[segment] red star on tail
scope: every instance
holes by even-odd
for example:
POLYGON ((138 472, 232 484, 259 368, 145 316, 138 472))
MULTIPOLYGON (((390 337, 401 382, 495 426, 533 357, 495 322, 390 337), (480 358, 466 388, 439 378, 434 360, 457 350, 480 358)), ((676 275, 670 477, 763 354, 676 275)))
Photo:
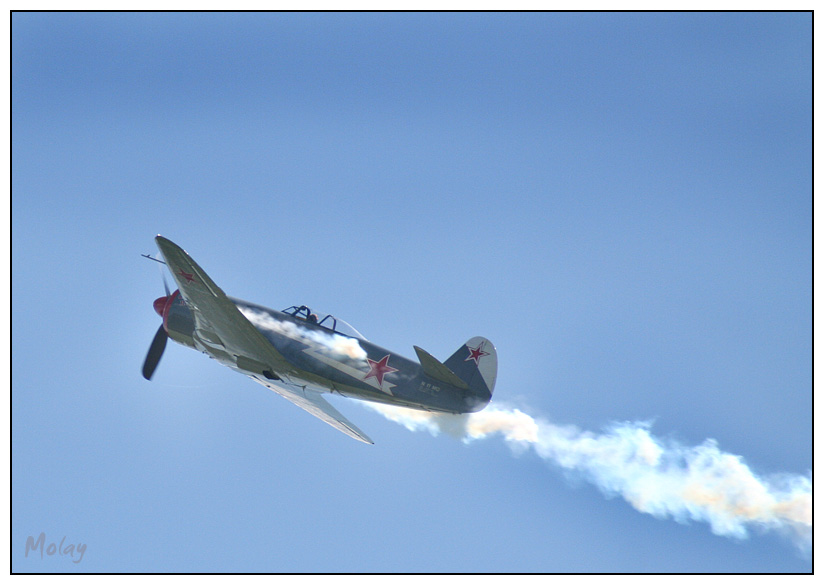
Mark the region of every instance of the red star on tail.
POLYGON ((469 356, 464 361, 468 361, 472 360, 475 361, 476 365, 479 365, 479 362, 482 357, 490 355, 488 352, 483 351, 484 343, 481 343, 478 347, 474 348, 467 346, 467 348, 469 351, 469 356))

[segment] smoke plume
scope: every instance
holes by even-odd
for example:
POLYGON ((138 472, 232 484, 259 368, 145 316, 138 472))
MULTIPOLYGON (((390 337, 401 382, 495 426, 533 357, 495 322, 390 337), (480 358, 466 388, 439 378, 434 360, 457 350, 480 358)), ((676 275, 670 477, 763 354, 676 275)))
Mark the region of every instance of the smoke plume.
MULTIPOLYGON (((812 527, 812 476, 782 474, 762 477, 754 473, 739 456, 721 451, 712 438, 697 446, 688 447, 671 440, 658 439, 650 433, 650 424, 642 422, 615 423, 600 433, 585 431, 571 425, 560 426, 531 416, 519 410, 491 406, 478 413, 460 415, 438 414, 373 403, 364 403, 381 414, 413 431, 427 430, 434 435, 444 433, 468 443, 499 433, 516 453, 531 449, 542 459, 592 483, 608 496, 619 495, 638 511, 660 518, 671 518, 679 522, 700 521, 708 523, 715 534, 744 539, 752 529, 777 531, 790 539, 806 552, 811 549, 812 527)), ((292 322, 279 320, 264 312, 242 307, 243 314, 257 326, 351 359, 363 360, 367 355, 356 339, 301 327, 292 322)))
POLYGON ((239 306, 240 312, 256 326, 261 329, 271 331, 303 343, 319 348, 324 348, 333 354, 348 357, 355 360, 365 360, 367 355, 356 339, 334 333, 308 329, 290 321, 277 319, 265 312, 247 307, 239 306))
POLYGON ((615 423, 600 434, 586 431, 573 426, 561 426, 534 418, 517 409, 502 409, 491 406, 478 413, 459 415, 438 414, 369 403, 369 407, 413 431, 427 430, 435 436, 442 432, 468 443, 498 434, 518 453, 530 448, 542 459, 592 483, 608 496, 619 495, 638 511, 663 519, 670 518, 683 523, 691 520, 707 522, 714 534, 745 539, 751 529, 776 531, 789 538, 805 551, 810 551, 812 527, 812 477, 786 474, 760 477, 747 466, 741 457, 721 451, 715 441, 710 438, 698 446, 688 447, 652 436, 649 423, 615 423))

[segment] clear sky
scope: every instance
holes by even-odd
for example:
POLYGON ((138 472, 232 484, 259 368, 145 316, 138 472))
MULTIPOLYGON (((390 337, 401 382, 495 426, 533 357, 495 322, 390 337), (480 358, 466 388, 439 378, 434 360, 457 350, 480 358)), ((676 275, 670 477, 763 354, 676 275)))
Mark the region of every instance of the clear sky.
POLYGON ((499 375, 493 403, 518 408, 537 418, 598 433, 618 421, 649 421, 655 438, 692 447, 714 438, 721 450, 741 457, 759 478, 777 474, 807 477, 812 465, 812 18, 810 14, 72 14, 12 14, 12 567, 14 571, 521 572, 810 572, 811 558, 776 531, 751 529, 747 538, 718 536, 705 521, 682 523, 645 514, 527 449, 512 449, 497 434, 471 443, 409 430, 352 400, 332 402, 377 443, 373 447, 352 440, 263 388, 198 353, 171 342, 151 384, 139 372, 159 321, 151 302, 163 292, 158 266, 139 255, 156 252, 152 236, 160 233, 184 247, 228 294, 279 309, 302 303, 347 320, 372 341, 412 358, 415 343, 443 360, 473 335, 487 336, 498 347, 499 375), (84 557, 24 555, 26 538, 43 532, 47 543, 85 543, 84 557))

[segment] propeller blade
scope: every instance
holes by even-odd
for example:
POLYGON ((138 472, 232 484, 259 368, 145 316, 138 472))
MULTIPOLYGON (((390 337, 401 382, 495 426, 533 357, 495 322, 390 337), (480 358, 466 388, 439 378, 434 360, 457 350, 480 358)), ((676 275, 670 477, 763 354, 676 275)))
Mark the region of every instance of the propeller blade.
POLYGON ((165 270, 161 267, 160 266, 161 275, 164 287, 165 292, 167 297, 170 295, 170 291, 168 283, 167 284, 166 274, 165 270))
POLYGON ((153 375, 156 368, 165 349, 168 336, 162 324, 154 337, 144 362, 142 373, 145 379, 150 380, 153 375))

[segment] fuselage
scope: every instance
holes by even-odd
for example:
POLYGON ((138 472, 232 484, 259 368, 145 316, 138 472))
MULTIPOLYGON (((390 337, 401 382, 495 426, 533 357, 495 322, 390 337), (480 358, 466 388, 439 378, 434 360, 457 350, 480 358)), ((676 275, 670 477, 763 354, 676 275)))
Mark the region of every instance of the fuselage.
POLYGON ((227 352, 219 339, 209 332, 197 330, 192 312, 178 293, 168 296, 168 306, 157 311, 164 316, 164 328, 174 341, 207 354, 224 364, 266 385, 274 383, 294 389, 307 388, 365 400, 425 410, 455 413, 474 412, 483 408, 489 400, 479 401, 462 389, 427 375, 420 364, 376 345, 363 338, 349 335, 306 319, 235 298, 230 299, 240 311, 289 363, 289 368, 273 371, 265 365, 227 352))

